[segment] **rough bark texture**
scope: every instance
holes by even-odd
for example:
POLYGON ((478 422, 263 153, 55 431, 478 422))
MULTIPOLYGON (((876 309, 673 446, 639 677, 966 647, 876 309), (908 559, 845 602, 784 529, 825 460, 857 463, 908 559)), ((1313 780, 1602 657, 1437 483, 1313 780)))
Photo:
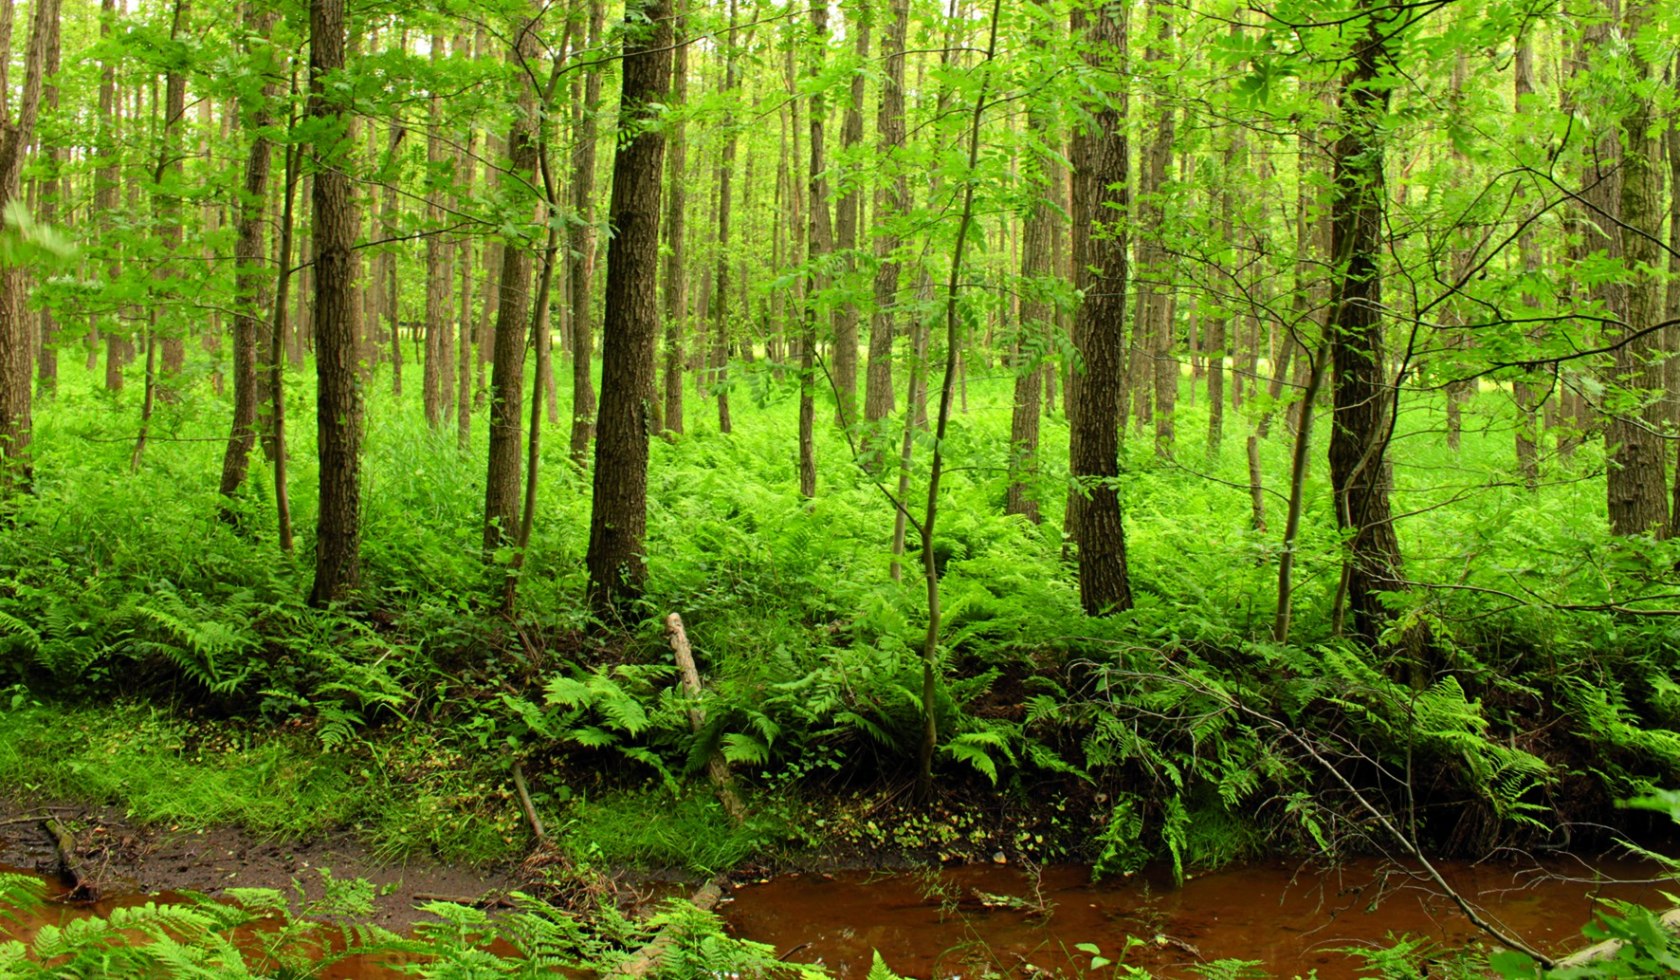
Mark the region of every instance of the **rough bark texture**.
MULTIPOLYGON (((532 266, 530 243, 509 241, 503 249, 493 341, 494 346, 488 431, 489 441, 483 544, 487 552, 514 538, 519 514, 522 466, 522 419, 524 367, 530 321, 532 266)), ((535 204, 531 197, 537 166, 536 100, 532 80, 521 71, 514 118, 508 140, 508 204, 514 221, 529 223, 535 204)), ((517 63, 532 64, 538 52, 534 18, 516 24, 515 50, 508 57, 517 63)))
POLYGON ((627 138, 621 139, 615 156, 609 222, 613 231, 608 247, 602 385, 597 432, 590 532, 586 562, 589 574, 588 601, 598 613, 613 615, 641 595, 647 577, 642 545, 646 527, 647 469, 654 354, 660 319, 657 289, 661 181, 665 138, 662 129, 642 125, 646 116, 667 99, 672 63, 671 0, 632 0, 624 51, 620 128, 627 138))
MULTIPOLYGON (((267 333, 258 327, 265 317, 265 288, 275 275, 264 263, 265 218, 272 164, 272 143, 263 132, 271 120, 271 106, 277 87, 269 81, 240 109, 246 127, 253 133, 247 157, 241 194, 237 201, 235 257, 235 308, 233 320, 232 369, 234 404, 232 426, 223 461, 220 491, 226 497, 236 493, 246 478, 257 432, 259 333, 267 333)), ((264 13, 251 16, 251 26, 255 36, 265 36, 273 26, 273 15, 264 13)))
MULTIPOLYGON (((664 401, 663 426, 666 431, 681 434, 684 430, 683 384, 684 340, 688 308, 685 237, 687 147, 684 121, 679 117, 670 127, 667 175, 668 196, 664 232, 668 246, 664 278, 665 324, 664 357, 664 401)), ((688 47, 686 16, 679 13, 676 25, 670 97, 671 105, 681 108, 687 99, 688 47)))
MULTIPOLYGON (((825 284, 817 269, 819 259, 831 250, 832 235, 829 212, 824 131, 824 99, 820 90, 814 90, 810 98, 809 118, 810 134, 810 164, 807 179, 810 218, 808 238, 808 267, 800 358, 800 389, 798 433, 800 493, 807 498, 815 496, 817 479, 814 440, 814 407, 817 299, 825 284)), ((819 77, 823 69, 828 38, 827 8, 819 4, 809 9, 812 50, 811 79, 819 77)))
MULTIPOLYGON (((1515 455, 1526 486, 1532 489, 1538 485, 1540 420, 1537 405, 1539 399, 1535 384, 1521 378, 1513 383, 1513 393, 1519 413, 1515 436, 1515 455)), ((1528 104, 1534 92, 1532 47, 1528 37, 1519 38, 1514 57, 1514 95, 1518 114, 1533 113, 1533 106, 1528 104)), ((1540 259, 1534 233, 1530 230, 1522 233, 1518 240, 1519 260, 1525 274, 1532 275, 1539 269, 1540 259)), ((1525 297, 1524 304, 1531 307, 1535 304, 1533 297, 1525 297)))
POLYGON ((721 94, 725 108, 723 145, 716 173, 718 201, 716 229, 717 239, 715 268, 711 293, 712 363, 715 370, 719 431, 727 434, 733 430, 728 385, 728 362, 732 329, 729 312, 730 227, 732 206, 732 181, 737 145, 736 124, 730 101, 736 97, 738 56, 737 37, 738 4, 731 0, 729 7, 729 20, 721 94))
POLYGON ((319 509, 316 537, 315 577, 309 601, 316 606, 345 598, 359 580, 359 476, 362 404, 357 375, 358 334, 352 256, 357 219, 347 169, 353 148, 340 89, 327 77, 344 69, 346 0, 312 0, 309 115, 320 134, 313 148, 314 329, 317 366, 317 441, 319 465, 319 509))
POLYGON ((901 270, 893 255, 903 240, 891 224, 907 209, 909 198, 908 176, 895 159, 906 138, 904 116, 904 68, 909 0, 890 0, 891 21, 882 41, 883 72, 877 117, 878 167, 886 169, 890 176, 877 187, 874 204, 876 273, 874 283, 874 308, 870 325, 864 413, 865 420, 875 424, 893 412, 892 351, 895 329, 895 310, 901 270))
POLYGON ((1388 103, 1387 88, 1375 82, 1389 56, 1385 45, 1389 24, 1368 13, 1365 34, 1354 47, 1341 98, 1343 134, 1334 146, 1334 187, 1331 207, 1333 279, 1329 338, 1334 378, 1332 429, 1328 453, 1338 524, 1348 539, 1344 573, 1355 634, 1374 642, 1390 618, 1378 595, 1404 588, 1399 545, 1391 517, 1389 497, 1391 474, 1386 452, 1392 418, 1393 393, 1384 364, 1381 321, 1382 298, 1380 269, 1384 202, 1383 149, 1376 131, 1388 103))
MULTIPOLYGON (((1659 234, 1665 213, 1661 196, 1661 142, 1652 136, 1653 106, 1648 96, 1634 95, 1632 109, 1622 118, 1620 213, 1623 254, 1632 276, 1621 295, 1626 306, 1616 311, 1625 325, 1615 353, 1613 378, 1628 397, 1613 410, 1606 433, 1610 459, 1606 475, 1610 527, 1614 534, 1667 534, 1669 519, 1660 397, 1663 387, 1661 334, 1651 328, 1662 320, 1663 305, 1662 284, 1657 271, 1663 264, 1659 234)), ((1652 18, 1645 0, 1625 0, 1624 36, 1636 38, 1652 18)), ((1628 47, 1629 68, 1640 82, 1654 81, 1652 68, 1643 60, 1636 45, 1628 47)))
MULTIPOLYGON (((440 172, 447 160, 441 123, 442 97, 434 91, 430 99, 431 118, 428 126, 426 151, 429 180, 439 182, 428 185, 426 201, 426 226, 431 233, 426 240, 426 299, 424 336, 425 354, 422 379, 423 409, 428 426, 435 432, 441 428, 447 401, 445 389, 450 377, 450 347, 449 324, 451 309, 452 261, 453 245, 440 233, 444 220, 440 172)), ((441 61, 445 47, 444 37, 435 33, 431 38, 431 58, 434 64, 441 61)))
MULTIPOLYGON (((858 309, 849 299, 833 313, 834 346, 832 380, 837 398, 837 423, 844 427, 857 422, 858 309)), ((845 275, 849 277, 855 268, 862 197, 858 186, 865 182, 854 178, 846 181, 845 191, 837 198, 835 220, 836 246, 845 264, 845 275)), ((865 75, 861 70, 853 73, 850 85, 850 99, 845 112, 841 134, 842 152, 849 155, 862 140, 865 75)), ((870 37, 869 4, 859 4, 854 9, 857 16, 848 26, 855 39, 855 53, 860 64, 867 61, 870 37)))
MULTIPOLYGON (((186 80, 185 71, 177 69, 166 73, 162 142, 158 167, 155 177, 159 188, 157 206, 160 243, 166 256, 174 256, 181 247, 183 239, 180 190, 183 153, 181 146, 181 132, 184 121, 186 80)), ((157 381, 157 396, 166 401, 177 399, 176 380, 185 366, 185 342, 182 334, 183 324, 173 324, 161 336, 162 368, 157 381)), ((190 10, 189 0, 176 0, 170 40, 177 40, 185 29, 190 10)), ((167 261, 159 268, 159 277, 167 281, 175 272, 167 261)))
MULTIPOLYGON (((1171 164, 1175 125, 1174 105, 1164 88, 1155 98, 1157 114, 1140 176, 1139 198, 1136 203, 1137 317, 1132 330, 1132 346, 1141 368, 1131 379, 1140 408, 1139 419, 1150 414, 1155 424, 1155 444, 1158 455, 1170 456, 1174 438, 1173 427, 1179 368, 1172 349, 1171 298, 1172 273, 1168 253, 1161 239, 1164 211, 1163 197, 1171 164), (1155 397, 1152 416, 1147 409, 1150 392, 1155 397)), ((1171 7, 1157 0, 1148 4, 1155 31, 1145 52, 1145 61, 1156 66, 1164 59, 1172 37, 1171 7)))
POLYGON ((1073 522, 1082 607, 1090 615, 1103 615, 1132 607, 1117 483, 1127 264, 1126 246, 1120 224, 1128 207, 1123 76, 1115 60, 1125 49, 1125 29, 1120 9, 1104 6, 1092 12, 1074 12, 1074 35, 1086 41, 1084 57, 1096 74, 1113 82, 1111 93, 1090 107, 1090 118, 1074 142, 1074 223, 1084 233, 1075 258, 1088 268, 1084 300, 1074 320, 1073 341, 1084 369, 1071 393, 1070 471, 1080 499, 1073 522))
MULTIPOLYGON (((0 271, 0 496, 14 489, 29 490, 33 476, 30 452, 31 426, 32 319, 26 306, 28 278, 24 267, 10 264, 0 271)), ((47 52, 59 31, 59 0, 37 0, 25 60, 25 80, 15 119, 0 103, 0 212, 18 197, 25 151, 32 139, 39 110, 47 52)), ((0 50, 10 57, 9 37, 0 50)))
MULTIPOLYGON (((1041 369, 1054 330, 1052 305, 1046 300, 1048 280, 1056 274, 1053 263, 1055 210, 1049 196, 1052 192, 1050 162, 1042 156, 1030 163, 1036 173, 1028 176, 1037 192, 1025 216, 1021 239, 1018 323, 1012 358, 1014 388, 1011 423, 1010 480, 1006 500, 1006 512, 1040 523, 1039 505, 1032 484, 1038 473, 1038 449, 1044 373, 1041 369)), ((1027 122, 1031 139, 1050 147, 1054 118, 1046 106, 1030 108, 1027 122)))
MULTIPOLYGON (((577 223, 573 224, 568 275, 571 347, 573 359, 573 414, 569 450, 574 463, 582 468, 594 430, 597 405, 591 372, 594 346, 590 305, 596 247, 594 193, 597 133, 596 115, 599 107, 602 65, 598 57, 584 72, 582 99, 574 127, 572 203, 577 223)), ((604 14, 601 0, 590 0, 588 48, 598 51, 604 14)))

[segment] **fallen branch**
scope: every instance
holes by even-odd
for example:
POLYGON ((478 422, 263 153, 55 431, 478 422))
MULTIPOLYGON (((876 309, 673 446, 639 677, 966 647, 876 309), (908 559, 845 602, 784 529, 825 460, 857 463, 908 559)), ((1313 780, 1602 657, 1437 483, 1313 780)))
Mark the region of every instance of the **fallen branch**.
POLYGON ((1292 740, 1346 790, 1358 805, 1375 819, 1378 823, 1423 869, 1429 878, 1456 904, 1471 923, 1507 947, 1525 954, 1549 970, 1556 965, 1554 961, 1516 936, 1489 922, 1456 890, 1450 886, 1440 872, 1422 853, 1413 840, 1394 825, 1385 813, 1367 800, 1340 771, 1294 730, 1268 715, 1250 708, 1227 696, 1225 700, 1239 711, 1275 729, 1292 740))
POLYGON ((539 847, 545 847, 548 842, 543 824, 536 812, 524 776, 521 763, 515 762, 512 767, 512 773, 516 790, 521 807, 532 829, 539 847))
MULTIPOLYGON (((606 974, 613 978, 642 978, 651 973, 665 954, 677 939, 675 931, 668 924, 644 946, 619 967, 606 974)), ((721 874, 708 881, 690 897, 689 902, 702 911, 711 911, 722 900, 724 879, 721 874)))
MULTIPOLYGON (((684 691, 691 701, 688 712, 692 729, 697 733, 704 727, 704 713, 698 704, 702 688, 693 654, 679 614, 673 613, 666 618, 666 628, 684 691)), ((739 824, 745 820, 746 812, 743 804, 735 790, 728 764, 720 753, 714 752, 708 760, 707 767, 708 775, 724 808, 734 823, 739 824)))
POLYGON ((74 835, 65 824, 55 818, 48 818, 40 821, 40 826, 52 842, 57 854, 57 873, 71 888, 59 901, 78 904, 96 902, 100 896, 97 882, 84 872, 78 854, 74 835))
MULTIPOLYGON (((1598 943, 1576 952, 1557 961, 1555 965, 1557 969, 1577 968, 1612 959, 1625 944, 1623 940, 1609 939, 1598 943)), ((1672 933, 1680 934, 1680 908, 1675 908, 1661 915, 1658 921, 1662 928, 1672 933)))

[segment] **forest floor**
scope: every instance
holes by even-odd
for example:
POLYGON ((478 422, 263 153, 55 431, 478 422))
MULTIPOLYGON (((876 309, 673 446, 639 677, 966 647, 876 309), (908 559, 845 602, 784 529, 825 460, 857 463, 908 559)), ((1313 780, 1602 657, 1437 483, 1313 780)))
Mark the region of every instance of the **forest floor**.
POLYGON ((40 824, 50 815, 68 826, 76 839, 78 856, 104 895, 198 892, 217 898, 230 888, 270 888, 292 893, 298 888, 306 902, 320 896, 322 870, 339 879, 362 878, 376 886, 374 924, 402 931, 428 916, 416 907, 432 899, 478 899, 511 891, 526 880, 514 866, 449 865, 418 858, 392 864, 351 833, 336 830, 289 841, 228 826, 189 828, 178 825, 139 823, 125 816, 121 808, 25 798, 0 801, 0 865, 51 877, 58 864, 58 850, 40 824))

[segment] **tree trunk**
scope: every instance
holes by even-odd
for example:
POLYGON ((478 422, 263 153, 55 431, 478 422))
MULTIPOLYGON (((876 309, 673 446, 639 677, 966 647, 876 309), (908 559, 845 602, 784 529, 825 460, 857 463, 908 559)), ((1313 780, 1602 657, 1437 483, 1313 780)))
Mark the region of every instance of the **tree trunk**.
MULTIPOLYGON (((153 182, 159 187, 157 202, 160 244, 166 257, 157 277, 165 283, 162 293, 170 292, 167 284, 177 273, 171 260, 180 249, 183 241, 181 214, 182 150, 181 130, 184 122, 186 78, 184 70, 178 68, 167 72, 160 155, 153 182)), ((179 396, 176 387, 185 364, 184 324, 171 321, 161 335, 162 368, 155 381, 157 397, 165 402, 174 402, 179 396)), ((190 0, 176 0, 170 38, 176 42, 188 28, 186 22, 190 14, 190 0)), ((155 293, 152 299, 154 306, 166 300, 155 293)))
MULTIPOLYGON (((272 119, 271 105, 277 88, 271 80, 239 106, 245 127, 252 133, 244 174, 242 194, 237 200, 235 259, 235 308, 233 320, 232 371, 234 394, 233 420, 221 471, 220 494, 232 498, 245 481, 257 435, 258 379, 258 353, 259 323, 266 309, 265 285, 274 278, 264 259, 264 241, 273 145, 265 132, 272 119)), ((273 27, 273 13, 248 13, 253 37, 266 37, 273 27)), ((259 46, 250 45, 247 53, 255 54, 259 46)), ((223 508, 224 518, 233 512, 223 508)))
MULTIPOLYGON (((685 238, 687 148, 684 120, 679 116, 670 125, 666 183, 668 187, 664 233, 668 245, 664 278, 665 324, 664 344, 663 429, 680 435, 684 430, 683 407, 683 374, 684 340, 688 309, 685 238)), ((675 43, 669 103, 678 111, 686 105, 689 43, 686 12, 679 12, 674 30, 675 43)))
MULTIPOLYGON (((24 266, 10 263, 0 270, 0 496, 15 490, 29 491, 33 476, 30 446, 32 431, 31 400, 31 332, 33 323, 26 306, 28 279, 24 266)), ((25 62, 25 80, 15 119, 0 103, 0 202, 0 214, 19 195, 25 150, 34 137, 48 49, 56 44, 59 27, 59 0, 36 0, 25 62)), ((9 59, 9 37, 0 50, 9 59)))
POLYGON ((649 431, 648 405, 652 396, 654 355, 660 320, 657 289, 660 200, 665 135, 660 128, 643 124, 668 97, 672 62, 671 0, 633 0, 626 17, 618 148, 615 156, 609 218, 612 233, 608 247, 602 388, 595 457, 590 533, 586 562, 589 574, 588 603, 599 613, 616 617, 643 593, 646 577, 644 549, 649 431))
POLYGON ((1344 80, 1341 101, 1343 133, 1334 146, 1331 266, 1333 270, 1329 340, 1334 377, 1332 430, 1328 455, 1338 524, 1347 540, 1344 575, 1356 635, 1374 643, 1391 617, 1379 594, 1405 588, 1398 540, 1391 519, 1389 496, 1391 473, 1386 451, 1392 421, 1393 391, 1383 357, 1381 319, 1382 301, 1380 265, 1385 201, 1383 154, 1378 127, 1388 106, 1388 87, 1375 83, 1389 56, 1387 45, 1391 23, 1363 4, 1366 31, 1351 53, 1352 66, 1344 80))
POLYGON ((886 178, 877 186, 874 205, 876 274, 873 286, 874 308, 870 324, 864 414, 872 429, 893 412, 892 355, 900 272, 895 254, 903 238, 893 226, 909 205, 908 175, 898 158, 906 141, 904 95, 904 68, 909 0, 890 0, 891 22, 882 40, 883 73, 877 116, 877 168, 885 170, 886 178))
MULTIPOLYGON (((1178 379, 1177 363, 1172 349, 1171 298, 1172 269, 1163 241, 1164 195, 1171 163, 1175 127, 1174 104, 1165 88, 1168 79, 1161 79, 1162 89, 1155 98, 1157 114, 1142 173, 1136 207, 1137 305, 1138 315, 1133 330, 1133 346, 1143 357, 1144 368, 1131 379, 1140 402, 1139 423, 1147 412, 1147 393, 1153 388, 1154 401, 1155 449, 1159 456, 1170 457, 1174 439, 1173 421, 1178 379)), ((1145 62, 1156 66, 1168 55, 1173 35, 1170 4, 1151 0, 1148 10, 1155 29, 1145 53, 1145 62)))
MULTIPOLYGON (((833 313, 834 350, 831 380, 837 397, 836 420, 841 427, 849 427, 857 422, 858 309, 848 298, 833 313)), ((841 275, 849 282, 857 266, 856 252, 860 221, 862 180, 850 180, 836 203, 836 247, 845 263, 841 275)), ((862 142, 865 72, 858 70, 853 72, 850 85, 850 100, 845 111, 841 134, 842 152, 849 159, 855 159, 854 149, 862 142)), ((860 64, 867 63, 871 27, 868 3, 852 7, 852 22, 847 25, 855 41, 855 54, 860 64)))
POLYGON ((315 302, 314 320, 317 373, 317 447, 319 463, 319 509, 316 537, 315 577, 309 601, 315 606, 345 599, 359 581, 359 474, 362 410, 361 389, 357 379, 358 337, 352 256, 357 218, 348 172, 355 145, 348 130, 348 109, 340 76, 345 67, 346 0, 310 0, 311 44, 309 115, 317 135, 314 145, 313 214, 315 302))
MULTIPOLYGON (((832 250, 824 138, 825 99, 820 89, 812 88, 809 107, 810 145, 810 167, 807 175, 810 218, 808 240, 808 269, 801 346, 798 444, 800 493, 807 498, 815 497, 817 474, 814 443, 814 407, 816 330, 818 297, 826 285, 817 269, 821 258, 832 250)), ((809 73, 813 80, 820 77, 824 65, 828 40, 827 8, 819 3, 809 9, 812 57, 809 73)))
MULTIPOLYGON (((1614 356, 1614 383, 1625 391, 1628 402, 1613 409, 1606 433, 1610 458, 1606 474, 1610 527, 1615 535, 1651 534, 1667 535, 1669 522, 1668 499, 1666 490, 1664 441, 1661 435, 1662 353, 1659 333, 1651 329, 1663 319, 1662 285, 1657 271, 1662 265, 1660 232, 1665 210, 1661 201, 1661 142, 1652 136, 1653 103, 1647 94, 1632 95, 1633 108, 1622 119, 1620 226, 1624 257, 1632 278, 1621 292, 1626 307, 1616 311, 1624 325, 1614 356)), ((1624 37, 1638 37, 1650 22, 1653 15, 1646 0, 1625 0, 1624 37)), ((1635 47, 1628 48, 1629 67, 1638 82, 1654 83, 1653 72, 1635 47)))
MULTIPOLYGON (((430 97, 430 120, 428 124, 426 155, 428 178, 426 201, 426 301, 424 336, 425 352, 422 381, 423 410, 428 426, 436 433, 442 426, 446 401, 444 389, 450 374, 447 353, 450 347, 449 322, 451 311, 452 245, 442 234, 444 219, 441 187, 434 183, 447 160, 440 118, 442 114, 442 96, 434 90, 430 97)), ((441 62, 446 42, 441 34, 434 33, 430 39, 430 56, 434 67, 441 62)))
POLYGON ((736 98, 738 53, 737 38, 737 1, 730 0, 728 30, 725 53, 725 71, 720 94, 724 105, 722 150, 716 172, 718 207, 716 257, 713 288, 711 292, 712 360, 715 370, 719 431, 725 434, 733 432, 728 385, 728 363, 732 331, 729 313, 730 228, 732 195, 732 181, 737 145, 736 125, 732 102, 736 98))
MULTIPOLYGON (((1084 246, 1075 248, 1076 259, 1089 269, 1084 300, 1075 318, 1072 340, 1085 369, 1073 391, 1070 415, 1070 472, 1080 498, 1073 522, 1082 608, 1091 616, 1127 610, 1132 604, 1118 491, 1118 430, 1120 417, 1127 265, 1124 236, 1115 225, 1129 212, 1124 83, 1119 82, 1119 91, 1092 104, 1085 128, 1074 140, 1074 224, 1084 246)), ((1122 66, 1115 63, 1127 46, 1122 11, 1109 6, 1088 13, 1075 8, 1072 31, 1090 42, 1084 56, 1089 67, 1102 78, 1124 78, 1122 66)))
MULTIPOLYGON (((572 228, 568 282, 571 308, 571 346, 573 358, 573 413, 570 442, 570 457, 580 469, 585 465, 597 410, 592 377, 593 347, 593 322, 590 311, 595 250, 595 184, 597 129, 603 59, 597 54, 584 73, 582 102, 575 117, 572 198, 576 222, 572 228)), ((588 46, 593 52, 599 48, 604 14, 602 0, 589 0, 588 46)))
MULTIPOLYGON (((504 244, 494 336, 483 546, 489 558, 497 547, 514 539, 519 514, 523 445, 521 435, 525 354, 530 326, 532 263, 527 241, 511 240, 504 244)), ((508 220, 528 226, 533 217, 534 205, 529 192, 537 176, 537 105, 532 80, 521 71, 515 113, 508 140, 508 220)), ((523 16, 513 25, 517 36, 508 60, 520 66, 531 66, 538 52, 537 12, 528 20, 523 16)))
MULTIPOLYGON (((1024 219, 1019 258, 1020 278, 1018 313, 1011 365, 1014 377, 1009 460, 1010 474, 1005 513, 1022 516, 1036 525, 1041 519, 1034 484, 1038 473, 1038 451, 1045 356, 1052 345, 1053 311, 1047 299, 1049 280, 1057 274, 1053 266, 1054 230, 1054 207, 1051 201, 1051 165, 1046 154, 1035 154, 1026 162, 1030 171, 1022 176, 1034 194, 1024 219)), ((1053 146, 1054 117, 1047 106, 1036 105, 1028 109, 1028 145, 1053 146)), ((1042 52, 1046 44, 1036 40, 1034 50, 1042 52)))

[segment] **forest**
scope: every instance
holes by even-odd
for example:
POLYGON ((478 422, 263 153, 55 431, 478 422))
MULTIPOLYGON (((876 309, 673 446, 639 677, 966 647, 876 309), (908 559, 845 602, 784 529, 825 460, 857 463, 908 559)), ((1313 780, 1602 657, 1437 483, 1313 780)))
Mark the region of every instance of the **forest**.
POLYGON ((1680 974, 1680 750, 1680 3, 1655 0, 624 0, 0 0, 0 976, 1625 977, 1680 974), (1225 888, 1258 908, 1264 868, 1346 911, 1313 945, 1275 947, 1286 899, 1237 939, 1173 916, 1225 888), (1482 888, 1487 874, 1576 889, 1537 921, 1482 888), (925 913, 934 925, 905 939, 861 923, 925 913))

